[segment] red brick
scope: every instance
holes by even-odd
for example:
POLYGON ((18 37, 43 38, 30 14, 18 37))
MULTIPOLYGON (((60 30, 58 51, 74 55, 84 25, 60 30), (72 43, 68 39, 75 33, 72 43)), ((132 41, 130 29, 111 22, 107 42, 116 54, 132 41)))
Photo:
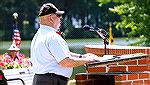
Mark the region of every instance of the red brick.
POLYGON ((88 72, 106 72, 106 67, 89 67, 88 70, 88 72))
POLYGON ((137 60, 130 60, 132 61, 127 61, 119 63, 119 65, 137 65, 137 60))
POLYGON ((112 66, 110 67, 109 68, 109 72, 126 72, 126 66, 112 66))
POLYGON ((139 65, 144 64, 150 64, 150 58, 146 58, 144 59, 139 59, 138 62, 139 65))
POLYGON ((147 60, 146 63, 150 65, 150 57, 147 57, 146 60, 147 60))
POLYGON ((133 85, 143 85, 143 80, 136 80, 138 81, 133 81, 133 85))
POLYGON ((131 81, 128 81, 124 82, 115 82, 115 85, 132 85, 132 82, 131 81))
POLYGON ((133 80, 138 79, 138 74, 128 74, 128 80, 133 80))
POLYGON ((139 79, 148 78, 149 78, 149 76, 150 74, 142 73, 139 74, 139 79))
POLYGON ((147 48, 147 52, 145 53, 150 54, 150 49, 147 48))
POLYGON ((124 74, 125 75, 121 75, 115 76, 115 81, 122 81, 126 80, 126 75, 124 74))
POLYGON ((139 72, 148 71, 149 70, 148 66, 128 66, 128 71, 131 72, 139 72))
POLYGON ((150 85, 150 80, 144 80, 144 85, 150 85))

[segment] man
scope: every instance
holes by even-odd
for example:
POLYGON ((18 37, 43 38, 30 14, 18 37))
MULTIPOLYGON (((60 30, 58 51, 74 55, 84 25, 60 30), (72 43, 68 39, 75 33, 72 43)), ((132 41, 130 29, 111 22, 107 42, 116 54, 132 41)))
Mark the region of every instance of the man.
POLYGON ((31 57, 33 65, 33 69, 35 73, 35 75, 33 81, 33 85, 67 85, 67 82, 72 73, 73 67, 76 67, 84 64, 90 61, 94 61, 94 57, 98 57, 93 54, 86 54, 82 55, 70 52, 68 46, 66 42, 60 35, 56 33, 59 29, 61 20, 61 15, 65 12, 63 11, 59 11, 54 5, 50 3, 45 3, 41 8, 39 13, 40 27, 34 37, 31 43, 31 57))

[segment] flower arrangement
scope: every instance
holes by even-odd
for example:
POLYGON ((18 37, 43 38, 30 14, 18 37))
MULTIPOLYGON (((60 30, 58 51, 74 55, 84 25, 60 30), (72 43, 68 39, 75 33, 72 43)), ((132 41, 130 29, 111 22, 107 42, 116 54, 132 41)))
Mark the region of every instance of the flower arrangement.
POLYGON ((15 59, 10 55, 8 53, 4 53, 6 54, 0 55, 0 69, 9 69, 20 68, 24 68, 31 67, 32 63, 31 64, 30 58, 25 58, 27 57, 23 54, 18 53, 16 56, 16 59, 15 59))

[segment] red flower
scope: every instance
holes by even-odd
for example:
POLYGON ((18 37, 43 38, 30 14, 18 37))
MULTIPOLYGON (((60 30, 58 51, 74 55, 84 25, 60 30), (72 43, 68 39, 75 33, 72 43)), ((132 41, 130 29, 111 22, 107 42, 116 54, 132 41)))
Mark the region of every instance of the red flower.
POLYGON ((18 64, 22 64, 22 60, 17 60, 18 64))
POLYGON ((15 59, 11 58, 10 54, 9 56, 8 53, 4 53, 6 54, 0 55, 0 68, 5 69, 19 68, 21 68, 30 67, 32 64, 29 59, 28 60, 24 54, 19 54, 18 52, 17 56, 18 58, 14 60, 15 59))
POLYGON ((5 63, 4 62, 0 62, 0 66, 4 67, 5 65, 5 63))
POLYGON ((5 62, 8 63, 12 62, 12 59, 5 59, 5 62))
POLYGON ((25 55, 23 54, 17 54, 17 56, 20 60, 21 59, 25 58, 25 55))

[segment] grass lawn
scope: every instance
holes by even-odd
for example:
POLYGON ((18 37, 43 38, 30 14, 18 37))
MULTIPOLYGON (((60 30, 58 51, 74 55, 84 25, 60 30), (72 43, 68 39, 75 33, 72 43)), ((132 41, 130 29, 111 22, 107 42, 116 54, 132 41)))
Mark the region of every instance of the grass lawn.
MULTIPOLYGON (((83 45, 87 43, 92 43, 94 41, 95 42, 99 42, 100 39, 96 39, 98 38, 94 39, 70 39, 66 40, 69 45, 70 50, 73 52, 79 53, 83 54, 84 52, 83 45)), ((21 49, 20 53, 26 54, 27 57, 30 57, 30 45, 31 41, 30 40, 28 41, 22 41, 21 44, 20 50, 21 49)), ((1 41, 0 44, 0 54, 4 54, 6 51, 10 46, 12 42, 13 41, 1 41)), ((75 74, 85 72, 85 67, 83 66, 78 67, 74 68, 73 73, 70 79, 74 79, 75 78, 75 74)))
MULTIPOLYGON (((99 38, 93 38, 91 39, 68 39, 66 40, 68 44, 71 51, 77 53, 81 53, 81 54, 85 53, 84 49, 84 45, 91 44, 98 44, 102 45, 103 44, 103 40, 99 38)), ((30 46, 31 40, 27 40, 29 41, 22 41, 21 44, 21 48, 20 46, 21 51, 20 52, 24 54, 28 57, 30 57, 30 46)), ((13 41, 0 41, 0 55, 5 53, 8 48, 9 48, 12 42, 13 41)), ((72 82, 68 85, 75 85, 74 82, 74 80, 71 79, 74 79, 76 74, 78 73, 82 73, 85 72, 85 67, 83 66, 78 67, 74 68, 73 74, 70 79, 73 81, 69 81, 72 82)), ((127 45, 133 42, 137 41, 136 37, 135 40, 130 41, 126 41, 126 39, 124 38, 115 38, 114 40, 114 44, 119 45, 127 45)))

